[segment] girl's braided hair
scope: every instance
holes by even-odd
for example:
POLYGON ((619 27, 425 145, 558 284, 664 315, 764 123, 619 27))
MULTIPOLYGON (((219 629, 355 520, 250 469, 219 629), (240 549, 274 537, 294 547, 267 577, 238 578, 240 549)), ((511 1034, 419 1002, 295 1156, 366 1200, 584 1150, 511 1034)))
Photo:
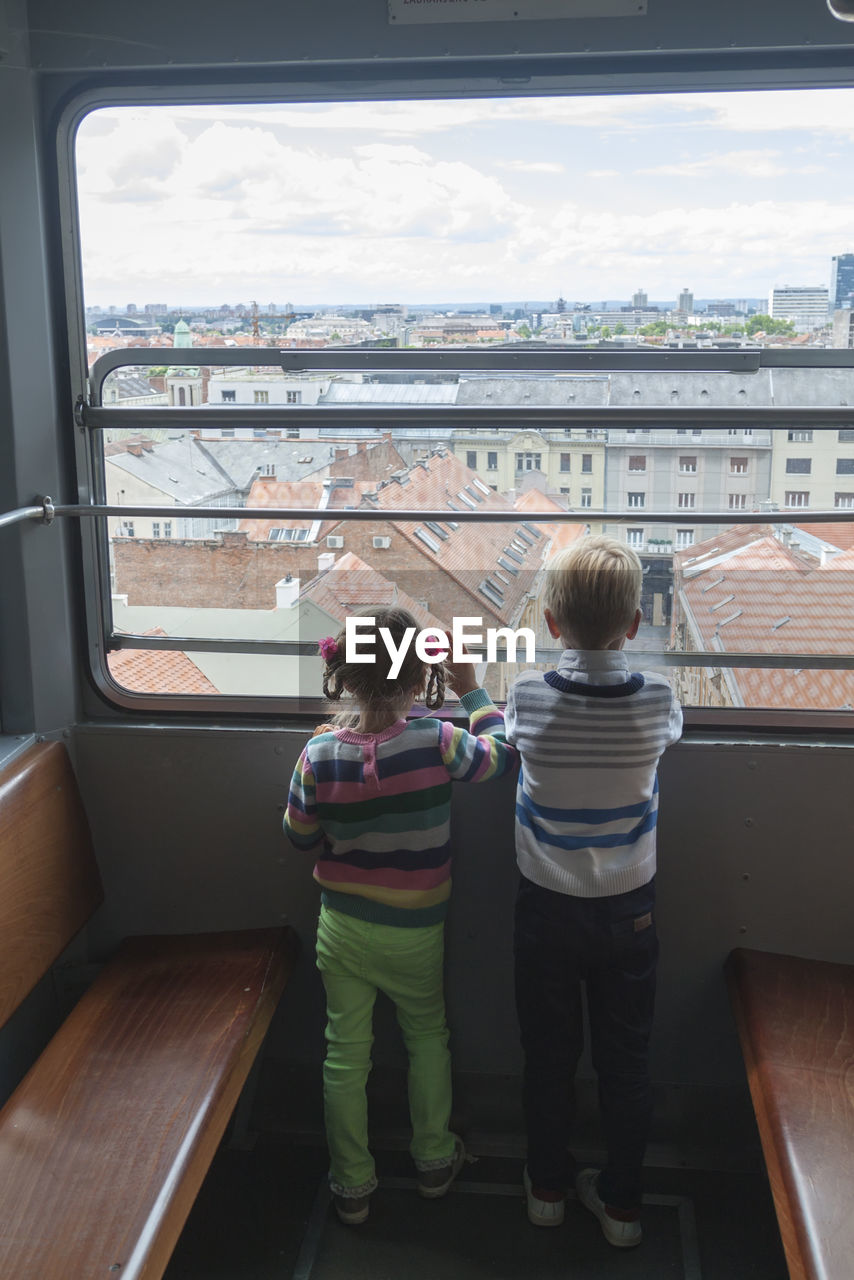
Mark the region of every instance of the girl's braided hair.
MULTIPOLYGON (((340 631, 335 638, 335 647, 327 646, 322 684, 324 695, 335 703, 347 691, 359 705, 385 703, 391 707, 403 703, 412 698, 412 691, 425 689, 424 701, 429 709, 440 709, 444 702, 446 673, 443 661, 432 665, 416 656, 414 638, 408 648, 397 676, 390 679, 391 657, 379 633, 380 628, 387 628, 397 649, 409 627, 419 631, 419 624, 409 611, 398 607, 371 610, 364 616, 374 617, 374 661, 364 663, 346 663, 345 631, 340 631)), ((371 632, 360 628, 360 633, 367 641, 371 632)))

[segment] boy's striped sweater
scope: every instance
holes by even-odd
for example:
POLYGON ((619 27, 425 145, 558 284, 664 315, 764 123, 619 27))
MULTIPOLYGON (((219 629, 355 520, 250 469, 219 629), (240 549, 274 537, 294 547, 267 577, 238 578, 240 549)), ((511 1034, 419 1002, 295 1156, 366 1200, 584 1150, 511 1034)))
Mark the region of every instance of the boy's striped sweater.
POLYGON ((524 672, 510 688, 506 710, 506 735, 519 751, 521 762, 516 801, 516 843, 518 867, 525 877, 543 888, 580 897, 598 897, 626 893, 648 882, 655 875, 658 804, 657 764, 663 751, 681 736, 682 712, 663 676, 631 673, 623 650, 585 651, 565 650, 555 672, 524 672))
POLYGON ((504 718, 484 690, 478 689, 461 697, 461 704, 470 717, 470 731, 431 717, 396 723, 379 734, 364 734, 343 728, 311 739, 295 767, 283 826, 295 847, 309 850, 323 843, 313 875, 324 889, 323 903, 360 919, 410 927, 432 924, 444 918, 450 893, 450 802, 452 781, 482 782, 513 769, 517 756, 504 740, 504 718))

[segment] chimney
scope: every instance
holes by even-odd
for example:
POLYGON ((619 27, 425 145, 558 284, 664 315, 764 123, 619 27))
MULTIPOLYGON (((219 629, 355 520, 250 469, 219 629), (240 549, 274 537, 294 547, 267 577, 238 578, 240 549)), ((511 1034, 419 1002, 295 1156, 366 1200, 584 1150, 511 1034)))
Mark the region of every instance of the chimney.
POLYGON ((129 444, 127 448, 127 452, 136 457, 142 457, 143 453, 143 446, 137 442, 133 444, 129 444))
POLYGON ((297 603, 300 589, 300 580, 288 574, 285 578, 276 583, 276 605, 277 609, 291 608, 297 603))
POLYGON ((335 461, 339 461, 349 456, 349 450, 345 447, 335 447, 335 461))
POLYGON ((325 572, 333 567, 335 560, 334 552, 325 552, 318 555, 318 572, 325 572))

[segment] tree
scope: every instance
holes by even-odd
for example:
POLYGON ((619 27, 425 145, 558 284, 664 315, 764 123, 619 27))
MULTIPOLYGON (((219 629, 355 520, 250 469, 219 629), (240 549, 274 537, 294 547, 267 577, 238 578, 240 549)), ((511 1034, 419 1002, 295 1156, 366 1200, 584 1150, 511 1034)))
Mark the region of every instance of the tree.
POLYGON ((610 326, 603 325, 600 330, 600 337, 604 339, 610 338, 611 334, 610 326))
POLYGON ((623 335, 627 333, 626 326, 621 322, 615 326, 614 335, 623 335))
POLYGON ((747 335, 752 336, 760 331, 770 335, 791 335, 795 333, 795 326, 791 320, 774 318, 767 314, 756 314, 747 320, 746 329, 747 335))
POLYGON ((526 340, 530 339, 532 336, 532 332, 526 323, 522 323, 516 330, 518 336, 526 340))

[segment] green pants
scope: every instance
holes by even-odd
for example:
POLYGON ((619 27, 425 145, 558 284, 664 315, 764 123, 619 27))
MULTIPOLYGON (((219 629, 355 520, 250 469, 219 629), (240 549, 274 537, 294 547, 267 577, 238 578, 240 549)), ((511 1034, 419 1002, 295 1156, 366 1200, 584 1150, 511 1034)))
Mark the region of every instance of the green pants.
POLYGON ((409 1057, 408 1090, 412 1132, 411 1153, 419 1170, 441 1167, 453 1163, 454 1139, 448 1128, 451 1106, 451 1068, 443 993, 443 923, 417 928, 399 927, 366 922, 322 906, 318 925, 317 958, 327 995, 327 1052, 324 1068, 325 1121, 330 1155, 330 1184, 335 1194, 366 1195, 376 1188, 375 1165, 368 1147, 366 1084, 371 1065, 373 1007, 379 990, 392 999, 409 1057))

